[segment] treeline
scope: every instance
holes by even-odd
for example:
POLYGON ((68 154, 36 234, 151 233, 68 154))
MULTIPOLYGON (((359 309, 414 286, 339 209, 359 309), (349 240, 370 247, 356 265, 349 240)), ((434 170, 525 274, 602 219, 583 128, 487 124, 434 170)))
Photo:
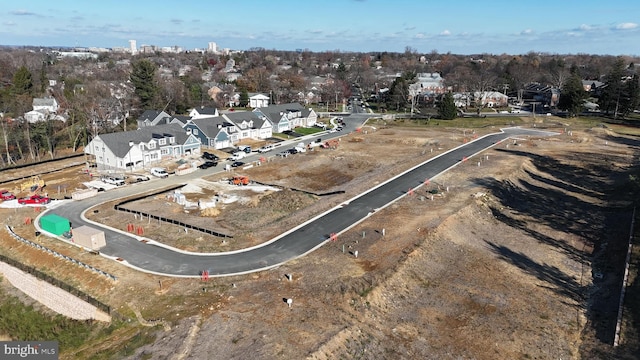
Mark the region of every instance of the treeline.
POLYGON ((309 104, 332 110, 350 96, 355 83, 366 96, 386 87, 390 91, 376 106, 382 110, 405 111, 415 106, 427 106, 453 113, 452 107, 441 104, 414 104, 407 88, 417 73, 440 73, 451 92, 500 91, 516 98, 520 96, 525 85, 534 82, 562 89, 561 108, 575 114, 589 94, 581 90, 581 79, 606 82, 596 99, 603 113, 618 117, 625 117, 638 107, 637 58, 581 54, 567 55, 531 53, 520 55, 467 55, 441 54, 434 51, 423 55, 408 47, 404 53, 299 52, 258 49, 227 54, 186 53, 176 54, 144 54, 133 56, 123 53, 101 53, 97 59, 57 58, 45 49, 40 51, 7 48, 0 51, 0 166, 4 167, 19 162, 29 162, 58 156, 63 151, 76 152, 93 137, 101 133, 134 129, 137 116, 147 109, 163 110, 171 114, 183 114, 195 106, 246 107, 249 93, 258 92, 268 94, 273 104, 299 101, 309 93, 315 94, 309 104), (60 106, 58 113, 65 121, 53 120, 53 114, 48 114, 44 121, 29 123, 24 120, 24 114, 32 110, 33 98, 54 97, 60 106))

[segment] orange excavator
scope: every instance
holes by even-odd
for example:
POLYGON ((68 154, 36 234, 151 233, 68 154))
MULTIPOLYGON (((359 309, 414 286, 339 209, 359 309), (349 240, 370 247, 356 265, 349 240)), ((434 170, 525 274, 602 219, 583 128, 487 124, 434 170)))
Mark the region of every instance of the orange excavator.
POLYGON ((233 185, 243 186, 244 185, 248 185, 250 182, 249 177, 245 176, 235 176, 229 180, 229 183, 233 185))

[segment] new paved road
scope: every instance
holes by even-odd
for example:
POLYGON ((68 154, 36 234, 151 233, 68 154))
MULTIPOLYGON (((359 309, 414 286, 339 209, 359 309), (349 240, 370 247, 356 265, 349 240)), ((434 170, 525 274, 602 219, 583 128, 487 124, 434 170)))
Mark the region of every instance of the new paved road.
MULTIPOLYGON (((204 270, 208 270, 210 276, 220 276, 241 274, 268 269, 304 255, 321 246, 328 241, 332 233, 340 234, 401 197, 425 182, 461 162, 463 158, 469 158, 478 153, 509 137, 530 135, 539 136, 549 136, 555 133, 519 128, 508 128, 499 133, 488 135, 442 154, 414 168, 307 222, 258 247, 230 253, 208 254, 187 253, 149 243, 144 243, 126 233, 103 227, 108 245, 100 250, 103 255, 121 259, 123 263, 141 270, 171 276, 196 277, 204 270)), ((67 202, 52 211, 70 219, 74 227, 84 224, 94 227, 98 224, 91 224, 81 217, 82 212, 95 204, 108 200, 114 196, 106 192, 96 197, 79 201, 67 202)), ((145 186, 150 188, 154 184, 142 183, 117 190, 120 197, 140 192, 145 186)), ((175 177, 176 182, 188 179, 175 177)))

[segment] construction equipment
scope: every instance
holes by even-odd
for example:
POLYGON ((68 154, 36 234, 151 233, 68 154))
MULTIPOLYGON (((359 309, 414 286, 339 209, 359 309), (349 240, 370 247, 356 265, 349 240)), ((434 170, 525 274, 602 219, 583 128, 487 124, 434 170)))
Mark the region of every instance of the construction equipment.
POLYGON ((229 180, 229 183, 233 185, 235 185, 242 186, 250 184, 249 177, 245 176, 235 176, 229 180))
POLYGON ((325 143, 321 145, 322 148, 329 149, 337 149, 339 144, 339 140, 336 139, 332 139, 325 142, 325 143))
POLYGON ((35 193, 41 189, 45 186, 45 184, 44 180, 39 177, 41 176, 36 175, 24 183, 20 184, 20 188, 21 192, 27 191, 28 190, 34 193, 35 193))

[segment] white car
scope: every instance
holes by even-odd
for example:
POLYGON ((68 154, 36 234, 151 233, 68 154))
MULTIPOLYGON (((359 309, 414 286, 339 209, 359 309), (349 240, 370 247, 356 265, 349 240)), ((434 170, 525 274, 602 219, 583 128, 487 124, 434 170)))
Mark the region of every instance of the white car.
POLYGON ((150 171, 151 175, 161 178, 167 178, 169 175, 165 168, 153 167, 155 168, 151 168, 150 171))
POLYGON ((124 185, 125 183, 124 179, 122 179, 112 176, 102 176, 101 179, 104 183, 120 186, 124 185))

